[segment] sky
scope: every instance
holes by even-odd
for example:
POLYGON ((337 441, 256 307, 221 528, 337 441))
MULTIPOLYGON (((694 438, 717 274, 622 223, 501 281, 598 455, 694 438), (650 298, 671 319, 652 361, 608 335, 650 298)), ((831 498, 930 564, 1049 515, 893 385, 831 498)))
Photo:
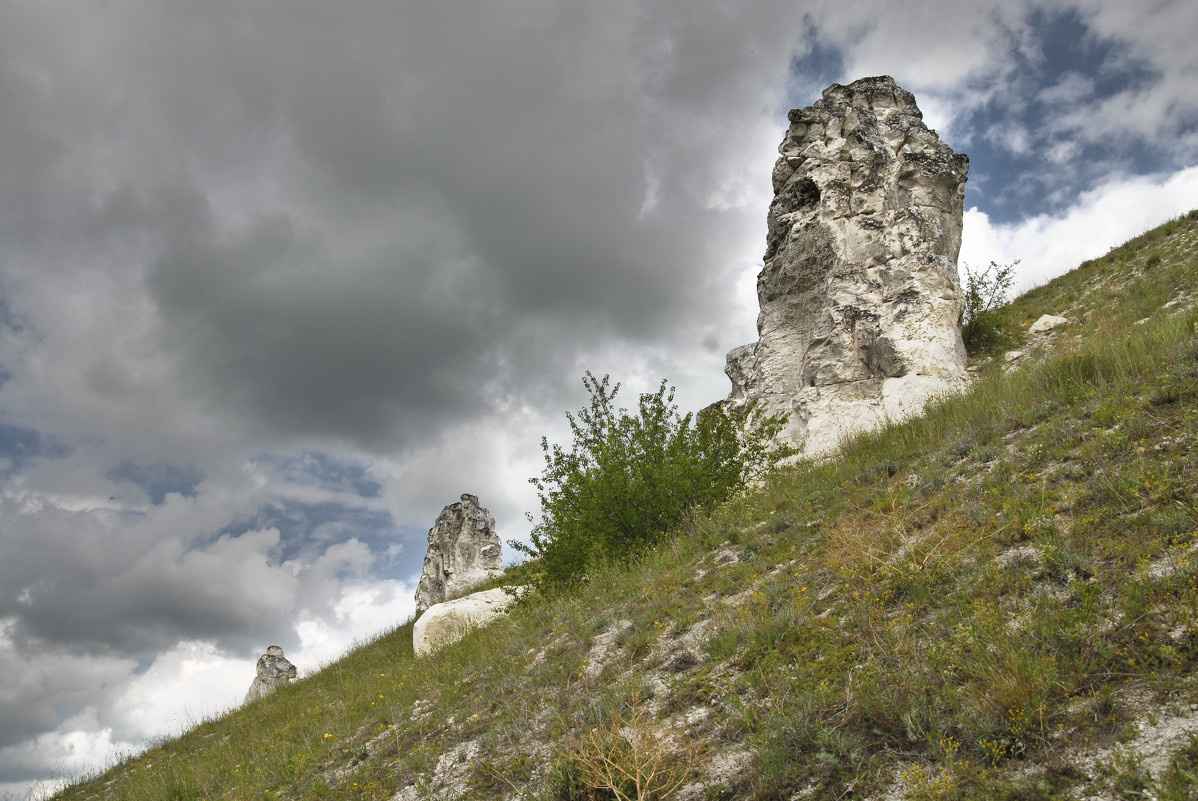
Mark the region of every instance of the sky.
POLYGON ((668 378, 684 411, 726 396, 725 352, 756 339, 755 279, 764 249, 771 172, 790 108, 810 105, 830 83, 887 73, 915 94, 927 121, 953 149, 971 156, 961 264, 1018 263, 1018 287, 1039 284, 1198 204, 1198 5, 1189 0, 926 0, 735 0, 437 2, 290 0, 0 0, 0 676, 0 797, 41 793, 240 703, 266 646, 280 644, 303 676, 410 615, 428 530, 441 508, 468 491, 495 515, 501 538, 525 539, 537 501, 528 479, 542 470, 541 436, 566 443, 566 412, 584 406, 583 373, 612 374, 627 404, 668 378))

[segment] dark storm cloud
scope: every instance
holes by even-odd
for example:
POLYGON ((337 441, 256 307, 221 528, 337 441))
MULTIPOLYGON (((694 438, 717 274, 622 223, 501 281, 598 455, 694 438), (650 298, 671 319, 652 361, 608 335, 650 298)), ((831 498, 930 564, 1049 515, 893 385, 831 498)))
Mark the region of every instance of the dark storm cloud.
MULTIPOLYGON (((712 291, 708 254, 715 239, 733 237, 746 218, 713 210, 711 197, 730 171, 720 116, 744 111, 738 92, 760 97, 765 66, 742 72, 750 60, 785 57, 782 33, 718 27, 736 21, 728 11, 706 19, 626 7, 526 3, 464 8, 357 4, 348 12, 319 4, 257 4, 251 7, 163 6, 157 14, 134 15, 120 3, 100 14, 100 33, 82 30, 83 48, 67 36, 38 52, 17 53, 9 76, 31 112, 17 117, 49 126, 58 147, 26 155, 39 138, 23 130, 18 161, 39 163, 46 174, 69 174, 74 191, 53 183, 66 214, 53 216, 81 251, 102 241, 119 259, 104 275, 147 294, 159 354, 207 415, 228 415, 265 437, 341 437, 369 449, 416 445, 451 421, 478 417, 502 398, 549 392, 573 379, 573 355, 597 338, 637 345, 670 337, 684 344, 710 335, 701 321, 720 317, 728 297, 712 291), (104 78, 85 69, 88 55, 105 61, 104 78), (55 86, 39 84, 40 72, 53 74, 55 86), (76 120, 63 95, 79 100, 76 120), (645 209, 650 191, 665 201, 645 209)), ((137 365, 117 358, 91 368, 100 385, 119 385, 137 365)))
POLYGON ((19 540, 6 539, 4 558, 0 563, 0 619, 11 618, 10 635, 15 642, 33 641, 69 645, 79 651, 138 657, 185 638, 222 639, 235 648, 268 634, 296 599, 295 577, 270 568, 265 555, 278 544, 278 531, 265 530, 205 543, 201 531, 191 537, 174 535, 114 514, 102 515, 45 508, 34 518, 8 502, 0 504, 0 515, 21 532, 19 540))

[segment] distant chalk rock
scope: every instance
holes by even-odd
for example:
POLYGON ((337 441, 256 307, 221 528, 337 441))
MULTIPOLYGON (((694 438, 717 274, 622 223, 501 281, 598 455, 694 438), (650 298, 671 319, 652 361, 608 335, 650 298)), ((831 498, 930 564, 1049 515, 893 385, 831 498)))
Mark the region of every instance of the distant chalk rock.
POLYGON ((472 628, 486 625, 503 612, 516 597, 503 588, 495 588, 437 604, 431 607, 416 620, 413 630, 413 645, 416 656, 424 655, 461 638, 472 628))
POLYGON ((1044 314, 1029 326, 1029 332, 1034 333, 1044 333, 1053 329, 1059 326, 1067 324, 1070 321, 1065 317, 1048 314, 1044 314))
POLYGON ((772 175, 775 196, 768 213, 767 247, 757 284, 759 341, 730 351, 725 368, 733 386, 724 406, 734 412, 790 416, 779 438, 810 456, 834 450, 844 435, 916 414, 930 397, 963 389, 967 384, 966 357, 960 331, 963 297, 956 262, 960 245, 968 156, 956 153, 925 125, 913 95, 885 76, 829 87, 812 107, 794 110, 772 175))
POLYGON ((253 701, 266 696, 290 682, 297 674, 297 667, 285 658, 283 649, 279 646, 273 644, 259 659, 256 666, 256 675, 246 695, 243 703, 247 704, 253 701))
POLYGON ((415 595, 417 616, 434 605, 464 593, 493 577, 503 573, 501 542, 496 532, 495 521, 489 511, 480 506, 478 497, 468 494, 462 494, 459 502, 445 506, 428 534, 428 544, 421 578, 415 595))

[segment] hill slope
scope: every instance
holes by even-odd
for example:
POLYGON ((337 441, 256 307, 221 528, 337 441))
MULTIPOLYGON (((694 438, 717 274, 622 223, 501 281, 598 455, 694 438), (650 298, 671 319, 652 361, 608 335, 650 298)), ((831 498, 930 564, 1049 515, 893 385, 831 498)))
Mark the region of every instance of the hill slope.
POLYGON ((62 799, 495 798, 588 799, 628 797, 681 799, 1194 798, 1198 763, 1198 312, 1198 212, 1191 212, 1018 299, 1001 312, 1021 359, 980 363, 973 392, 938 404, 922 419, 850 442, 839 459, 780 474, 761 490, 685 527, 678 537, 630 569, 611 569, 574 595, 537 601, 427 659, 412 658, 410 623, 267 699, 207 723, 59 794, 62 799), (1042 336, 1024 333, 1041 313, 1063 314, 1073 322, 1042 336))

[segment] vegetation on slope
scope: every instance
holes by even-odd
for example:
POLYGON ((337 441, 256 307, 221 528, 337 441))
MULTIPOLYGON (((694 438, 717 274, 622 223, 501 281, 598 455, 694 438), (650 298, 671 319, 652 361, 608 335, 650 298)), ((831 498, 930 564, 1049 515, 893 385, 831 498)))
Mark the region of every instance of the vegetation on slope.
POLYGON ((695 414, 680 414, 664 379, 656 393, 641 394, 635 414, 615 405, 620 384, 610 385, 609 375, 597 380, 589 371, 582 380, 591 397, 589 406, 567 416, 574 439, 569 451, 542 438, 545 466, 541 477, 530 480, 537 487, 542 516, 531 532, 531 546, 512 540, 509 545, 537 561, 531 583, 541 590, 558 591, 582 582, 597 565, 610 562, 627 563, 676 529, 689 513, 708 511, 768 474, 781 460, 793 454, 793 449, 773 441, 785 420, 770 417, 748 432, 740 430, 736 420, 716 405, 695 414))
POLYGON ((935 404, 924 418, 849 442, 838 459, 776 473, 762 488, 684 522, 674 536, 630 566, 606 568, 574 590, 538 599, 427 659, 413 659, 407 624, 313 676, 61 792, 62 799, 478 798, 601 799, 640 797, 782 799, 796 798, 1047 799, 1072 797, 1194 799, 1198 758, 1198 673, 1198 309, 1198 214, 1192 211, 1000 309, 1003 324, 1025 356, 979 364, 973 392, 935 404), (1044 336, 1025 334, 1029 323, 1047 311, 1075 321, 1044 336))

